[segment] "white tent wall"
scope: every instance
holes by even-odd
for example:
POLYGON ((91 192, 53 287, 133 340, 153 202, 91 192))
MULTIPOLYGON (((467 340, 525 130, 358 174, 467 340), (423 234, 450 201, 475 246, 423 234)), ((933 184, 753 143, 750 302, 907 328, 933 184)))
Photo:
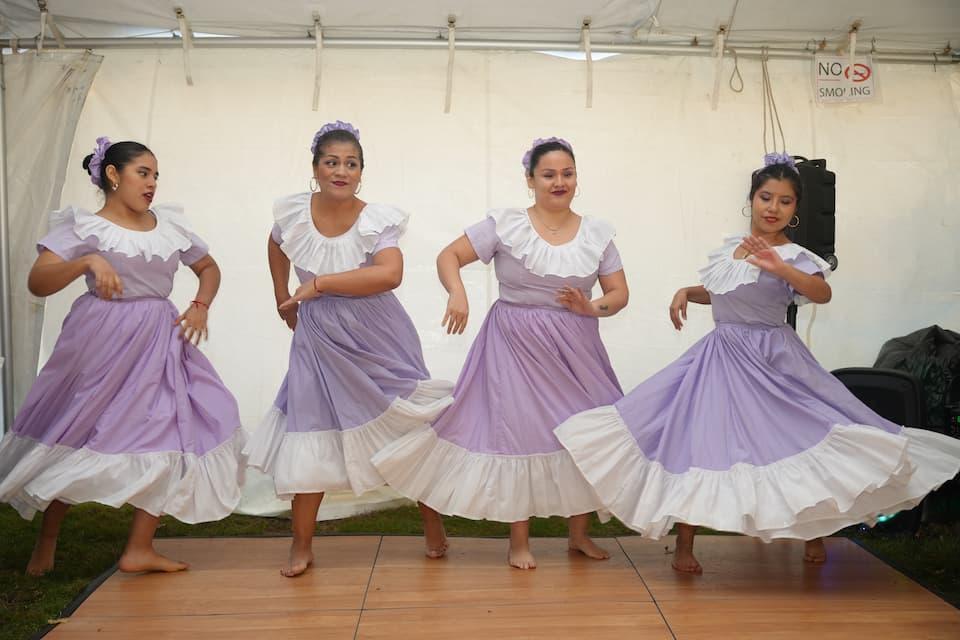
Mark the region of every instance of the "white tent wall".
MULTIPOLYGON (((97 208, 100 200, 80 165, 99 135, 144 141, 157 152, 161 176, 158 200, 183 202, 198 233, 208 240, 225 276, 211 315, 211 340, 203 348, 239 400, 243 425, 253 430, 272 401, 286 367, 290 333, 276 315, 264 251, 274 197, 308 189, 311 135, 322 123, 339 117, 360 127, 367 162, 361 198, 395 204, 413 214, 403 245, 407 273, 398 294, 419 330, 433 376, 454 379, 497 288, 490 269, 478 264, 466 269, 473 313, 467 335, 449 338, 439 329, 446 299, 433 267, 436 253, 490 207, 526 205, 528 199, 519 159, 534 136, 561 135, 574 143, 582 192, 573 208, 614 222, 632 293, 630 306, 618 316, 601 322, 603 336, 625 391, 676 357, 712 327, 708 308, 692 308, 689 326, 680 334, 669 325, 666 308, 676 288, 696 282, 696 270, 723 233, 747 228, 741 214, 751 172, 762 158, 760 63, 740 60, 746 88, 741 95, 724 89, 718 111, 709 108, 715 61, 699 58, 621 56, 595 62, 594 108, 584 108, 585 64, 534 53, 457 52, 452 114, 443 115, 446 54, 426 51, 325 50, 323 56, 323 84, 319 113, 311 110, 314 53, 309 50, 204 50, 191 53, 194 87, 185 86, 181 52, 107 50, 77 128, 61 202, 97 208)), ((960 172, 960 115, 954 95, 958 70, 926 66, 880 65, 881 99, 877 103, 823 107, 813 104, 810 61, 770 61, 770 73, 790 152, 825 159, 837 174, 837 270, 832 304, 819 308, 812 348, 825 367, 870 365, 884 340, 935 323, 954 328, 960 325, 958 176, 960 172)), ((47 356, 79 284, 47 302, 43 356, 47 356)), ((195 292, 195 277, 181 269, 172 298, 182 308, 195 292)), ((801 310, 801 333, 811 311, 801 310)))

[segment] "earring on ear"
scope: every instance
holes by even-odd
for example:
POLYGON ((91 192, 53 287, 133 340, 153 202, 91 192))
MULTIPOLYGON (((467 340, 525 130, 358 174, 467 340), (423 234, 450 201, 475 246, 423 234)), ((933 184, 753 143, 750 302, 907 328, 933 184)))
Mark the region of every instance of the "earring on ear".
POLYGON ((309 186, 311 192, 317 192, 319 189, 319 184, 316 178, 317 177, 312 177, 310 181, 309 186))

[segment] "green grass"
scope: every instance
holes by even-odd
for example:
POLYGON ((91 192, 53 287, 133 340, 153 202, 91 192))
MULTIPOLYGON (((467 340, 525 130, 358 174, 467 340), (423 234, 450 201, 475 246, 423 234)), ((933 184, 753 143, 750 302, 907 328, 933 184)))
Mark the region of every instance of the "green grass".
POLYGON ((919 538, 907 533, 885 534, 872 531, 847 533, 853 539, 895 568, 936 592, 956 607, 960 608, 960 523, 925 525, 919 538))
MULTIPOLYGON (((0 640, 27 639, 53 619, 97 577, 112 566, 122 550, 132 512, 130 507, 118 510, 96 505, 82 505, 71 510, 64 524, 57 553, 58 568, 40 580, 23 575, 40 522, 39 516, 31 522, 23 521, 12 508, 0 504, 0 640)), ((858 531, 853 528, 844 533, 924 584, 938 591, 955 605, 960 606, 960 524, 928 525, 921 537, 858 531)), ((200 525, 185 525, 171 518, 162 518, 159 537, 252 536, 289 535, 289 519, 233 515, 219 522, 200 525)), ((419 515, 415 505, 338 520, 317 523, 317 534, 361 534, 418 535, 422 533, 419 515)), ((453 536, 506 537, 510 531, 507 524, 445 517, 446 532, 453 536)), ((532 519, 531 534, 538 537, 561 537, 566 535, 566 524, 562 518, 532 519)), ((616 520, 602 525, 594 516, 591 526, 592 535, 602 537, 634 535, 616 520)))

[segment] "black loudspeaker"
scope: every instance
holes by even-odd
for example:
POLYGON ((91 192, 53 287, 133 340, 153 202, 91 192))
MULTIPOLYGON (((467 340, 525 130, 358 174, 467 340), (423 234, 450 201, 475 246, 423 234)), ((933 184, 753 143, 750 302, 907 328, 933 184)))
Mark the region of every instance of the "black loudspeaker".
MULTIPOLYGON (((927 428, 927 409, 921 385, 918 379, 905 371, 893 369, 853 367, 834 370, 832 374, 858 399, 880 416, 898 425, 927 428)), ((923 520, 926 503, 926 497, 921 504, 908 511, 880 516, 876 528, 881 531, 918 533, 923 520)))
POLYGON ((918 379, 910 373, 896 369, 856 367, 836 369, 831 373, 849 389, 851 393, 878 415, 896 424, 918 428, 927 428, 927 409, 921 385, 918 379))
POLYGON ((826 170, 826 161, 822 159, 809 160, 800 156, 794 156, 803 186, 803 195, 797 212, 800 222, 796 228, 787 228, 786 232, 790 240, 814 252, 828 262, 835 271, 838 264, 835 245, 835 201, 836 173, 826 170))

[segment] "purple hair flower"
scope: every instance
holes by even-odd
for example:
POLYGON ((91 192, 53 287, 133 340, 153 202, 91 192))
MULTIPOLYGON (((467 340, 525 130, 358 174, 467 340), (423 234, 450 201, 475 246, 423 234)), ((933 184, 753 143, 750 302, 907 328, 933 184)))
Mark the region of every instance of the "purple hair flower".
POLYGON ((333 131, 338 130, 346 131, 354 136, 359 143, 360 137, 360 132, 351 123, 338 120, 337 121, 325 124, 317 131, 313 139, 310 149, 311 153, 315 155, 319 139, 324 135, 333 131))
POLYGON ((781 153, 774 152, 765 154, 763 161, 764 161, 764 167, 775 165, 785 165, 792 169, 795 172, 799 174, 794 158, 785 152, 781 153))
POLYGON ((572 153, 572 145, 567 141, 561 138, 555 137, 551 137, 547 138, 538 138, 533 141, 531 147, 527 150, 522 159, 522 164, 529 173, 532 155, 536 148, 547 143, 558 143, 567 149, 572 153))
POLYGON ((108 149, 112 144, 108 137, 102 136, 96 139, 97 146, 95 148, 88 166, 91 182, 97 186, 103 188, 100 179, 102 164, 106 153, 108 149))

